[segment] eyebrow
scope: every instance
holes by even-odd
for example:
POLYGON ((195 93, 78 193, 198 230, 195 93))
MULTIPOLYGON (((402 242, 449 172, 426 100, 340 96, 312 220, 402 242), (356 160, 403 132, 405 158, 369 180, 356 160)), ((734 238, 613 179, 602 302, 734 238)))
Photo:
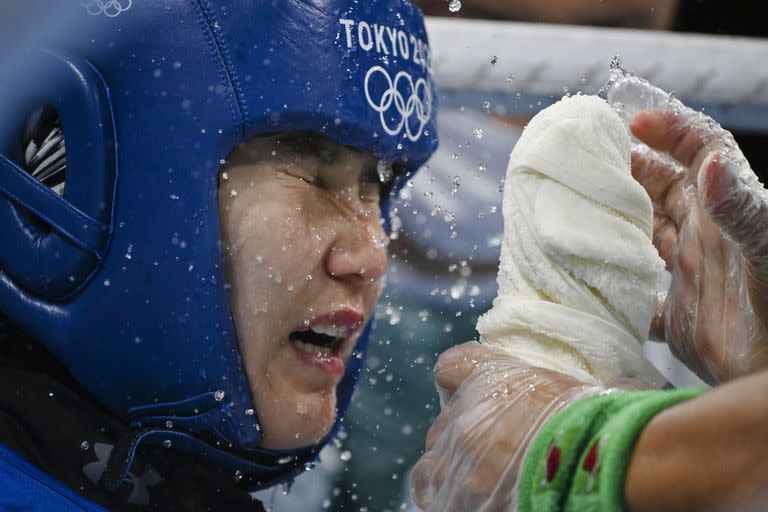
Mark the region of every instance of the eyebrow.
POLYGON ((321 164, 328 165, 332 165, 338 162, 341 156, 342 146, 327 138, 311 132, 291 132, 289 133, 275 135, 276 154, 272 157, 279 159, 298 156, 316 158, 321 164))
MULTIPOLYGON (((275 152, 265 158, 282 162, 298 157, 315 159, 322 165, 335 165, 341 160, 342 151, 349 151, 357 153, 363 153, 363 151, 350 147, 341 145, 331 139, 317 133, 305 131, 278 133, 264 140, 272 140, 271 146, 275 152)), ((366 164, 360 177, 367 182, 380 182, 380 178, 378 166, 378 160, 366 164)), ((396 164, 392 164, 393 169, 397 174, 396 164)), ((394 179, 383 185, 389 185, 394 179)))

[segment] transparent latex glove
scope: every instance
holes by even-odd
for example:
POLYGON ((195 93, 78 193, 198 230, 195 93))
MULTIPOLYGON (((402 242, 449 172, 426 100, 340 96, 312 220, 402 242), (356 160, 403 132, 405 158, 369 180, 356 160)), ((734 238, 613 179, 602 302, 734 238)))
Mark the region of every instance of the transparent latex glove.
POLYGON ((632 156, 632 173, 650 195, 654 208, 654 243, 671 273, 671 284, 666 296, 661 298, 652 326, 652 335, 667 341, 676 356, 708 383, 715 384, 768 367, 768 193, 759 182, 731 135, 711 119, 684 106, 674 109, 660 108, 638 112, 630 123, 631 132, 645 145, 636 146, 632 156))
POLYGON ((517 480, 529 445, 550 416, 573 401, 606 390, 602 387, 585 385, 566 375, 529 366, 505 353, 473 341, 449 349, 439 357, 435 370, 436 382, 441 398, 441 412, 427 433, 426 452, 416 464, 411 474, 411 490, 415 503, 424 510, 445 512, 454 511, 511 511, 516 509, 517 480))
POLYGON ((654 243, 672 275, 669 291, 661 298, 651 330, 653 336, 666 340, 677 357, 707 382, 714 384, 768 367, 768 224, 768 193, 760 183, 732 136, 712 119, 683 105, 680 101, 641 78, 614 67, 607 89, 607 99, 642 143, 633 150, 632 168, 634 176, 648 191, 654 206, 654 243))

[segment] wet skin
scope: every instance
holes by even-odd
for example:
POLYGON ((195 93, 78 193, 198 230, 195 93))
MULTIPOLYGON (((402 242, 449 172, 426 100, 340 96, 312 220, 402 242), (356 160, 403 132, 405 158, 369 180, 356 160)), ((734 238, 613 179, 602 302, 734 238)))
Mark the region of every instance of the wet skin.
POLYGON ((381 291, 387 262, 386 247, 387 238, 383 230, 380 209, 380 185, 376 157, 338 145, 327 139, 301 133, 255 138, 233 151, 220 173, 219 199, 225 268, 239 348, 264 437, 262 446, 275 449, 295 448, 315 443, 330 431, 336 416, 336 389, 355 344, 372 313, 381 291))

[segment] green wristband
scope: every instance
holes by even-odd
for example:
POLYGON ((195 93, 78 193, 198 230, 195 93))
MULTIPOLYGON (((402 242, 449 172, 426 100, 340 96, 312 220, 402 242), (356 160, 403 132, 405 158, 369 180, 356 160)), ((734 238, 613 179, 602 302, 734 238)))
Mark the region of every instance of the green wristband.
MULTIPOLYGON (((571 507, 571 502, 584 501, 579 497, 574 497, 571 491, 576 483, 575 476, 584 476, 584 464, 600 433, 609 425, 613 428, 625 429, 628 434, 611 436, 617 439, 629 436, 633 441, 623 452, 612 455, 609 460, 623 462, 625 472, 628 457, 637 435, 654 414, 667 407, 692 396, 693 391, 643 391, 602 394, 576 401, 549 419, 529 448, 520 477, 518 488, 518 512, 556 512, 564 510, 582 511, 622 510, 613 508, 583 508, 579 506, 571 507), (638 409, 645 412, 647 419, 637 413, 638 409)), ((618 493, 621 498, 623 487, 623 472, 618 493)), ((594 449, 594 455, 603 454, 603 450, 594 449)), ((586 489, 589 479, 578 489, 586 489)), ((588 501, 595 501, 590 491, 588 501)), ((596 506, 600 507, 603 503, 598 500, 596 506)))
POLYGON ((568 512, 620 512, 624 510, 624 485, 629 462, 636 442, 645 426, 660 412, 681 402, 695 397, 701 394, 703 390, 693 389, 683 389, 671 391, 658 391, 634 401, 610 417, 592 438, 580 459, 574 473, 573 480, 564 510, 568 512))

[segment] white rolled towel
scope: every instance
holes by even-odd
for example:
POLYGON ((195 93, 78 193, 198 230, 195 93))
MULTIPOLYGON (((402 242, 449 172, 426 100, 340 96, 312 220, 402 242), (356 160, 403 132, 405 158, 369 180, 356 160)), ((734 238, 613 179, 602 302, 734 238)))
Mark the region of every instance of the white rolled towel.
POLYGON ((641 344, 646 340, 657 299, 656 290, 664 265, 652 243, 652 204, 646 192, 630 175, 630 135, 619 117, 604 100, 595 96, 578 95, 567 97, 540 112, 530 121, 510 156, 503 195, 504 234, 498 277, 499 292, 491 310, 480 318, 477 325, 481 342, 500 348, 532 364, 569 374, 584 381, 608 383, 621 376, 637 377, 658 386, 664 379, 642 355, 641 344))

